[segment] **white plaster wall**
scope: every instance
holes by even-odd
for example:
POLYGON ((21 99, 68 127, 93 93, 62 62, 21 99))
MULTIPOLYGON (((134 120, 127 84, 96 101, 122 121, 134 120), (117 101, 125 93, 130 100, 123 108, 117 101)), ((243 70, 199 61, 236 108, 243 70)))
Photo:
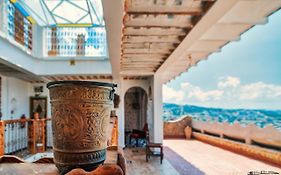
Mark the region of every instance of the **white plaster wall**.
POLYGON ((1 75, 2 79, 1 90, 2 88, 1 97, 1 105, 3 120, 14 119, 18 119, 23 114, 25 114, 28 118, 29 114, 29 98, 30 94, 29 93, 29 89, 30 83, 14 78, 2 76, 1 75), (14 108, 15 109, 14 114, 11 114, 11 110, 14 108), (12 99, 14 99, 15 103, 14 102, 12 106, 12 99))

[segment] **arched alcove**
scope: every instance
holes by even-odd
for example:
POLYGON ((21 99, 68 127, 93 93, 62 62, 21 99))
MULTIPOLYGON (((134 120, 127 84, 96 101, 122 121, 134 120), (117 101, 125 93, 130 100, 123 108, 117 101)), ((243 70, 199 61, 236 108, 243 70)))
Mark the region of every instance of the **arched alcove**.
POLYGON ((144 89, 143 89, 140 87, 133 87, 129 89, 126 91, 124 98, 125 105, 124 103, 125 109, 125 132, 133 131, 131 130, 134 129, 142 130, 145 123, 147 123, 147 103, 148 99, 147 94, 144 89))

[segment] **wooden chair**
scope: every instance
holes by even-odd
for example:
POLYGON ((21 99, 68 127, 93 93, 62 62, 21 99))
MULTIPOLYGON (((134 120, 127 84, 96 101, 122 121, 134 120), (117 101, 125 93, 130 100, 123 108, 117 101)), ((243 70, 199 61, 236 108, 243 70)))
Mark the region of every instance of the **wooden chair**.
POLYGON ((163 147, 162 143, 154 143, 150 142, 149 136, 149 132, 147 132, 147 137, 146 152, 146 162, 148 162, 149 158, 152 156, 160 157, 160 163, 162 164, 163 159, 164 155, 163 151, 163 147))
POLYGON ((143 128, 143 130, 139 130, 133 129, 132 132, 129 137, 129 144, 131 145, 132 138, 136 140, 136 146, 139 146, 139 140, 144 139, 142 140, 146 140, 146 136, 148 129, 148 125, 146 122, 143 128))

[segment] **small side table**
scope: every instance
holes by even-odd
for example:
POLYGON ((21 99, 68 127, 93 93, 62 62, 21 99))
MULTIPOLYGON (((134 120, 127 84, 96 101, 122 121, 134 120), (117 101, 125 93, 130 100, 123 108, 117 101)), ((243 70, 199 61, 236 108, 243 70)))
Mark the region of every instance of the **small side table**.
POLYGON ((162 143, 147 143, 146 148, 146 159, 147 163, 150 157, 151 156, 155 156, 160 157, 160 163, 162 164, 163 159, 164 155, 163 151, 163 147, 162 143), (152 151, 151 148, 153 149, 156 148, 154 149, 159 149, 159 151, 152 151))

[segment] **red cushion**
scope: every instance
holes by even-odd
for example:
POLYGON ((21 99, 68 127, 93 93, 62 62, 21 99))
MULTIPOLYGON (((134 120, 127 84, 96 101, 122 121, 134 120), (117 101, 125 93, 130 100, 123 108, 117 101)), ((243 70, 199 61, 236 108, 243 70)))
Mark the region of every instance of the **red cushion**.
POLYGON ((140 135, 136 133, 133 133, 129 136, 135 138, 139 138, 140 136, 140 135))

